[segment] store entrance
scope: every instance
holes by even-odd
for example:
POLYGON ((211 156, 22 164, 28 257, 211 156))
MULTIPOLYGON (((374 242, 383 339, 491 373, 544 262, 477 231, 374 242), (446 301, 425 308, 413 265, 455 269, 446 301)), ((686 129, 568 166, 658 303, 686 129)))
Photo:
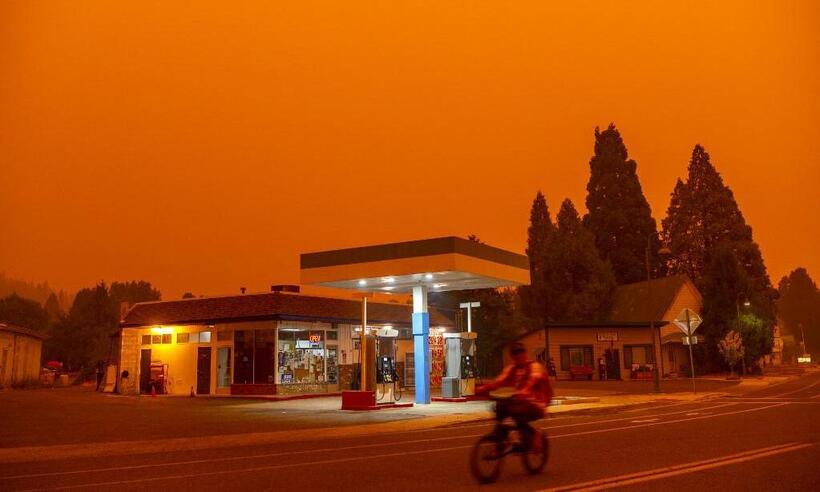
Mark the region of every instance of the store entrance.
POLYGON ((149 393, 150 389, 151 371, 150 372, 151 362, 151 349, 142 349, 140 352, 140 370, 139 379, 140 393, 149 393))
POLYGON ((616 380, 621 378, 620 372, 619 353, 618 349, 609 349, 605 351, 605 361, 606 365, 607 379, 614 379, 616 380))
POLYGON ((197 375, 197 385, 196 394, 210 394, 211 368, 211 347, 199 347, 198 350, 197 375))

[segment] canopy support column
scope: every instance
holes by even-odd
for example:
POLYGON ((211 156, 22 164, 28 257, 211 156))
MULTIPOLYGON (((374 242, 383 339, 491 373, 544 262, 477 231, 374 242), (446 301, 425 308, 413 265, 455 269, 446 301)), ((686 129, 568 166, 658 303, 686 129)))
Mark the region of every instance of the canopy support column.
POLYGON ((430 386, 430 369, 431 365, 429 343, 429 316, 427 300, 428 289, 426 285, 413 286, 413 304, 412 327, 414 342, 415 393, 415 404, 427 404, 431 403, 430 386))

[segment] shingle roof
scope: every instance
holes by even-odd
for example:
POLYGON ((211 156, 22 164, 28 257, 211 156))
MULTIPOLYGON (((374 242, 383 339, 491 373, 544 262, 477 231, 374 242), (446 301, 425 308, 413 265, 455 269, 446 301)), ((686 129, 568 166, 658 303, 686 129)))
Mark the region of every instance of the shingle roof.
POLYGON ((47 334, 31 329, 16 325, 5 323, 0 323, 0 331, 5 331, 24 335, 29 336, 43 340, 49 337, 47 334))
POLYGON ((648 285, 646 281, 622 285, 617 287, 613 293, 611 310, 608 320, 618 322, 633 322, 655 320, 661 320, 673 303, 676 295, 685 284, 691 282, 685 274, 666 277, 651 280, 652 296, 652 307, 647 304, 648 285))
MULTIPOLYGON (((129 327, 165 324, 207 324, 244 321, 280 319, 318 321, 357 324, 361 322, 361 301, 283 293, 262 293, 231 296, 187 299, 183 300, 136 303, 126 314, 120 325, 122 327, 129 327)), ((368 302, 368 322, 390 324, 409 325, 411 321, 412 306, 400 304, 368 302)), ((430 324, 436 326, 453 326, 453 321, 435 308, 430 308, 430 324)))

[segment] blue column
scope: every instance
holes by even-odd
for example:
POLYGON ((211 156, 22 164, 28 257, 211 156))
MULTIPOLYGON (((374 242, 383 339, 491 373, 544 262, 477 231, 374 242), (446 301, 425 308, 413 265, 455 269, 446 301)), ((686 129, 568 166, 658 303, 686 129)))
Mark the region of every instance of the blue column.
POLYGON ((415 404, 428 404, 431 402, 430 395, 430 360, 429 337, 429 312, 414 312, 412 315, 412 325, 414 340, 415 391, 415 404))

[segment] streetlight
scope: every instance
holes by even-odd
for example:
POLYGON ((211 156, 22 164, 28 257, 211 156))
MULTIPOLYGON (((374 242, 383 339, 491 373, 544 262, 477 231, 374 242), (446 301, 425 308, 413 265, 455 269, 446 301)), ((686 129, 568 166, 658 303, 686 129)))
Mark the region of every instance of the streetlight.
MULTIPOLYGON (((658 348, 659 344, 656 338, 656 333, 653 309, 652 296, 650 258, 651 240, 657 234, 653 232, 647 235, 647 240, 645 252, 645 256, 647 280, 647 299, 650 328, 652 338, 653 356, 655 360, 653 366, 654 392, 661 393, 659 365, 662 358, 658 348)), ((672 252, 668 248, 663 247, 658 251, 658 255, 668 255, 672 252)))

